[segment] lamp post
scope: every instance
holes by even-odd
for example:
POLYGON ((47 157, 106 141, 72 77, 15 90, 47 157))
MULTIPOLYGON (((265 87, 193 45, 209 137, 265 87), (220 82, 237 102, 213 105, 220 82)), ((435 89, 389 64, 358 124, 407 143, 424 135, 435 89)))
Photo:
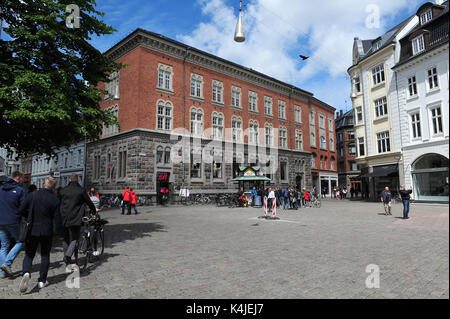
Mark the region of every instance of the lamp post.
POLYGON ((234 40, 237 42, 241 42, 245 41, 245 34, 243 22, 242 4, 242 0, 240 0, 239 16, 238 19, 235 30, 234 40))

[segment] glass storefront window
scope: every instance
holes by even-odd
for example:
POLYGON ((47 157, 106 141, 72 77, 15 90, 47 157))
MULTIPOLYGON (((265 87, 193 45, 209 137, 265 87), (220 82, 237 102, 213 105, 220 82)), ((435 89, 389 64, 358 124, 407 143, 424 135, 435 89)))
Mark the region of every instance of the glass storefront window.
POLYGON ((416 200, 433 201, 449 201, 449 162, 447 158, 438 154, 426 154, 417 160, 412 166, 413 185, 415 198, 416 200))

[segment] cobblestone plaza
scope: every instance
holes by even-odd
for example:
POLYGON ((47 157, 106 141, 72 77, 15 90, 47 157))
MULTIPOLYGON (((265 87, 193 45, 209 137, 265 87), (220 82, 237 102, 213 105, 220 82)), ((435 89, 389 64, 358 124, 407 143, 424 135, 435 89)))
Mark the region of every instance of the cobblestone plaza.
POLYGON ((258 219, 263 213, 263 209, 204 206, 141 207, 139 215, 121 215, 118 209, 106 211, 100 214, 110 222, 105 226, 106 236, 105 254, 101 262, 90 264, 87 271, 81 275, 79 288, 67 288, 66 281, 68 274, 62 261, 62 245, 57 240, 52 253, 48 280, 51 285, 39 291, 37 285, 40 256, 35 257, 28 294, 21 296, 18 291, 21 267, 24 253, 20 253, 12 267, 16 276, 0 280, 0 298, 175 298, 240 298, 289 299, 318 298, 449 298, 449 222, 448 205, 411 204, 410 220, 401 220, 402 204, 393 204, 393 216, 383 216, 383 204, 354 201, 340 201, 324 200, 320 209, 278 210, 279 220, 258 219), (380 288, 366 288, 366 280, 371 274, 365 271, 370 264, 378 265, 380 272, 380 288))

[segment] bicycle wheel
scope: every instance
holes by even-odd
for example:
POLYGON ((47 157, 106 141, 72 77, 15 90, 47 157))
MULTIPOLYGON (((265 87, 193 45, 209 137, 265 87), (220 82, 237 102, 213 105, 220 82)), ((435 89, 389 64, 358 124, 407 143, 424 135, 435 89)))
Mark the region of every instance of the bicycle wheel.
POLYGON ((318 208, 322 207, 321 206, 321 201, 317 201, 316 206, 318 208))
POLYGON ((97 261, 104 252, 104 234, 103 227, 95 232, 93 239, 92 237, 93 245, 92 244, 93 252, 90 256, 93 260, 94 258, 97 259, 97 261))
POLYGON ((81 272, 85 271, 87 267, 87 266, 90 256, 89 238, 88 233, 84 232, 81 236, 78 242, 77 246, 78 246, 76 250, 75 251, 75 262, 79 268, 81 272))

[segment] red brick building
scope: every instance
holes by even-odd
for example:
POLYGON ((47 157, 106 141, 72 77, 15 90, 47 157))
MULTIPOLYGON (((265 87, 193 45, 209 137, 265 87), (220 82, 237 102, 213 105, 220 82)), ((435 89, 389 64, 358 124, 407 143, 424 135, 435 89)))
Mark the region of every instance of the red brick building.
POLYGON ((111 74, 111 81, 103 87, 111 93, 103 99, 102 108, 111 110, 118 118, 120 127, 105 127, 100 141, 89 143, 87 147, 87 183, 96 186, 102 193, 117 193, 126 185, 133 188, 141 195, 156 195, 161 187, 161 176, 167 176, 168 187, 172 193, 184 185, 190 189, 191 193, 214 194, 218 192, 236 192, 239 184, 233 180, 245 166, 261 167, 260 172, 269 167, 276 170, 263 173, 272 180, 268 184, 284 187, 290 185, 310 189, 314 184, 320 191, 320 180, 329 181, 331 176, 336 176, 334 129, 334 108, 314 98, 313 94, 248 68, 239 65, 165 37, 142 29, 137 29, 106 52, 113 60, 129 65, 117 74, 111 74), (183 161, 174 161, 173 155, 183 155, 183 161), (177 150, 182 140, 188 149, 177 150), (204 149, 213 150, 210 161, 204 149), (186 129, 183 134, 173 134, 179 128, 186 129))

